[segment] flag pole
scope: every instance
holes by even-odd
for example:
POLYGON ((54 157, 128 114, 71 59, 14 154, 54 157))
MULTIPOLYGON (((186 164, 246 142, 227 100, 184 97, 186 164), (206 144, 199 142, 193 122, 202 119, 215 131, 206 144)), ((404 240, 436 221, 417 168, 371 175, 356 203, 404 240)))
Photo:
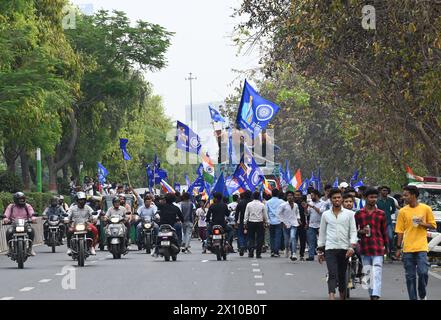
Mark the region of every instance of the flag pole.
POLYGON ((130 187, 131 185, 128 171, 127 164, 126 160, 124 160, 125 168, 128 181, 129 185, 130 187))

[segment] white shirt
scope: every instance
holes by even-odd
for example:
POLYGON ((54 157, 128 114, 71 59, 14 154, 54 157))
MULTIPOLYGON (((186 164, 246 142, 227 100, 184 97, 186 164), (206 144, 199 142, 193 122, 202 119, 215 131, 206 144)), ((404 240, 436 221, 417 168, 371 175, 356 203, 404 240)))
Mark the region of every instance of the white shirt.
POLYGON ((266 206, 261 202, 258 200, 254 200, 247 204, 245 212, 244 221, 245 225, 248 221, 251 222, 268 222, 268 218, 266 206))
POLYGON ((308 210, 307 210, 310 217, 309 222, 309 227, 314 228, 319 228, 320 226, 321 219, 322 213, 322 207, 324 206, 324 202, 321 200, 320 200, 316 202, 312 201, 311 200, 310 205, 319 209, 319 213, 314 209, 310 207, 308 207, 308 210))
POLYGON ((299 226, 300 214, 297 203, 293 203, 293 207, 291 209, 291 205, 288 203, 290 202, 286 202, 278 207, 278 215, 280 222, 281 222, 286 225, 287 228, 291 228, 291 226, 297 227, 299 226))
POLYGON ((354 215, 354 212, 346 209, 342 207, 340 213, 336 216, 331 209, 324 212, 321 219, 318 247, 325 246, 326 250, 333 249, 342 249, 346 250, 350 248, 351 244, 355 244, 358 242, 356 226, 354 215))

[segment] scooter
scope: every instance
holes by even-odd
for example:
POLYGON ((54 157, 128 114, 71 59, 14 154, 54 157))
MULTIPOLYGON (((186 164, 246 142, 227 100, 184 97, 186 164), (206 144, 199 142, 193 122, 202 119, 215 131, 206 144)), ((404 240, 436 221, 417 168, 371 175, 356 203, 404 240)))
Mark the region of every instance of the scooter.
POLYGON ((110 223, 107 225, 106 230, 107 244, 109 252, 112 253, 114 259, 120 259, 122 255, 128 254, 126 243, 126 228, 124 224, 124 219, 120 216, 114 215, 110 217, 110 223))
POLYGON ((174 262, 177 260, 177 254, 179 253, 179 249, 176 231, 173 227, 167 224, 164 224, 160 226, 157 238, 158 244, 158 251, 160 255, 164 257, 165 261, 170 261, 170 256, 174 262))
POLYGON ((218 261, 222 260, 227 260, 227 254, 229 250, 229 247, 226 241, 226 236, 224 228, 220 225, 214 225, 212 229, 212 234, 209 236, 210 242, 208 249, 213 253, 216 255, 218 261))

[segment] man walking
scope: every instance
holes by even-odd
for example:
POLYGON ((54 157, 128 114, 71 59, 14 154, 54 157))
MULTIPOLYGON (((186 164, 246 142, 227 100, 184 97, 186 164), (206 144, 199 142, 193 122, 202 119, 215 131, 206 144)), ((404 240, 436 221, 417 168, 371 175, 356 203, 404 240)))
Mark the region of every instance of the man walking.
POLYGON ((311 194, 311 200, 308 204, 307 213, 308 211, 307 219, 307 223, 306 227, 308 248, 308 256, 307 261, 313 261, 316 253, 317 241, 317 237, 318 237, 321 219, 321 214, 322 216, 321 210, 324 203, 320 198, 320 192, 317 190, 313 190, 311 194))
POLYGON ((427 229, 432 228, 436 228, 436 224, 431 206, 418 202, 419 191, 416 186, 407 186, 403 188, 403 197, 406 204, 399 212, 395 231, 398 235, 396 257, 399 258, 401 253, 401 244, 403 241, 403 262, 405 270, 406 283, 409 297, 410 300, 417 300, 419 295, 420 300, 427 300, 427 294, 426 289, 428 281, 428 269, 429 265, 427 257, 428 248, 427 235, 427 229), (416 276, 418 273, 418 296, 417 290, 416 276))
POLYGON ((194 204, 190 200, 190 195, 185 191, 182 195, 181 209, 184 219, 182 226, 183 228, 183 242, 182 247, 183 245, 182 252, 185 253, 191 253, 190 249, 190 243, 193 230, 193 226, 195 209, 194 204))
MULTIPOLYGON (((300 242, 300 261, 304 261, 304 255, 306 247, 306 219, 307 203, 306 196, 303 196, 301 191, 295 191, 294 200, 297 205, 298 205, 300 216, 300 224, 297 228, 297 232, 296 232, 298 239, 300 242)), ((297 249, 293 248, 294 252, 297 249)))
POLYGON ((248 246, 249 252, 248 256, 252 258, 254 255, 254 250, 256 250, 256 258, 261 258, 262 247, 264 240, 264 235, 265 227, 268 222, 268 218, 266 206, 260 201, 260 192, 257 191, 253 193, 253 200, 246 207, 244 220, 244 224, 247 230, 248 234, 248 246))
POLYGON ((388 196, 390 193, 390 188, 387 186, 383 186, 379 188, 380 192, 380 195, 377 201, 376 205, 380 210, 384 211, 386 218, 387 222, 388 246, 388 256, 393 259, 392 253, 394 249, 393 237, 394 233, 392 221, 392 214, 394 214, 396 210, 396 206, 394 200, 388 196))
POLYGON ((360 236, 360 252, 362 259, 363 269, 363 273, 368 275, 370 279, 370 284, 369 293, 371 300, 377 300, 381 297, 382 277, 382 270, 385 248, 388 242, 386 217, 384 212, 376 207, 379 193, 377 189, 371 188, 367 188, 364 193, 366 201, 365 207, 360 210, 355 214, 355 218, 359 236, 360 236))
POLYGON ((245 211, 248 204, 251 200, 252 193, 248 189, 240 195, 241 199, 236 208, 235 220, 237 229, 237 237, 239 253, 240 256, 243 256, 247 246, 247 235, 244 231, 244 221, 245 211))
POLYGON ((328 291, 330 300, 335 300, 335 290, 338 284, 341 301, 345 299, 346 287, 347 285, 345 277, 347 266, 347 259, 354 254, 354 249, 358 242, 356 226, 353 212, 342 207, 342 192, 336 188, 332 188, 329 194, 332 204, 332 208, 324 212, 321 219, 319 239, 317 249, 319 257, 319 263, 323 263, 326 257, 326 262, 328 270, 328 291))
POLYGON ((281 223, 277 214, 279 208, 284 202, 283 200, 279 199, 278 195, 280 194, 278 189, 272 189, 272 195, 271 200, 267 201, 266 206, 268 214, 270 226, 270 237, 271 257, 280 257, 279 253, 282 237, 282 228, 281 223))
MULTIPOLYGON (((300 224, 300 215, 299 210, 297 205, 294 201, 294 192, 290 191, 286 193, 287 197, 287 201, 279 207, 278 217, 282 224, 284 234, 286 251, 288 252, 290 245, 291 247, 291 255, 290 259, 293 261, 297 260, 296 252, 297 242, 297 236, 296 234, 297 228, 300 224)), ((286 258, 288 255, 286 253, 286 258)))

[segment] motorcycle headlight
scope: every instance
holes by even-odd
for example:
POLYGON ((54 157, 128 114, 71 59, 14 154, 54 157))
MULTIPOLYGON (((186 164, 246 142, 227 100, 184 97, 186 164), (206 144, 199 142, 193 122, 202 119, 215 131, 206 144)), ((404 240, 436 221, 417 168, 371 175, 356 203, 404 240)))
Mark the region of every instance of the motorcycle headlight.
POLYGON ((84 231, 86 227, 85 224, 80 224, 76 225, 76 231, 84 231))
POLYGON ((111 223, 119 223, 119 218, 115 217, 113 217, 110 219, 111 223))
POLYGON ((21 226, 17 226, 16 228, 16 232, 24 232, 25 231, 25 227, 21 226))
POLYGON ((144 226, 146 229, 150 229, 152 225, 151 223, 145 223, 144 226))

